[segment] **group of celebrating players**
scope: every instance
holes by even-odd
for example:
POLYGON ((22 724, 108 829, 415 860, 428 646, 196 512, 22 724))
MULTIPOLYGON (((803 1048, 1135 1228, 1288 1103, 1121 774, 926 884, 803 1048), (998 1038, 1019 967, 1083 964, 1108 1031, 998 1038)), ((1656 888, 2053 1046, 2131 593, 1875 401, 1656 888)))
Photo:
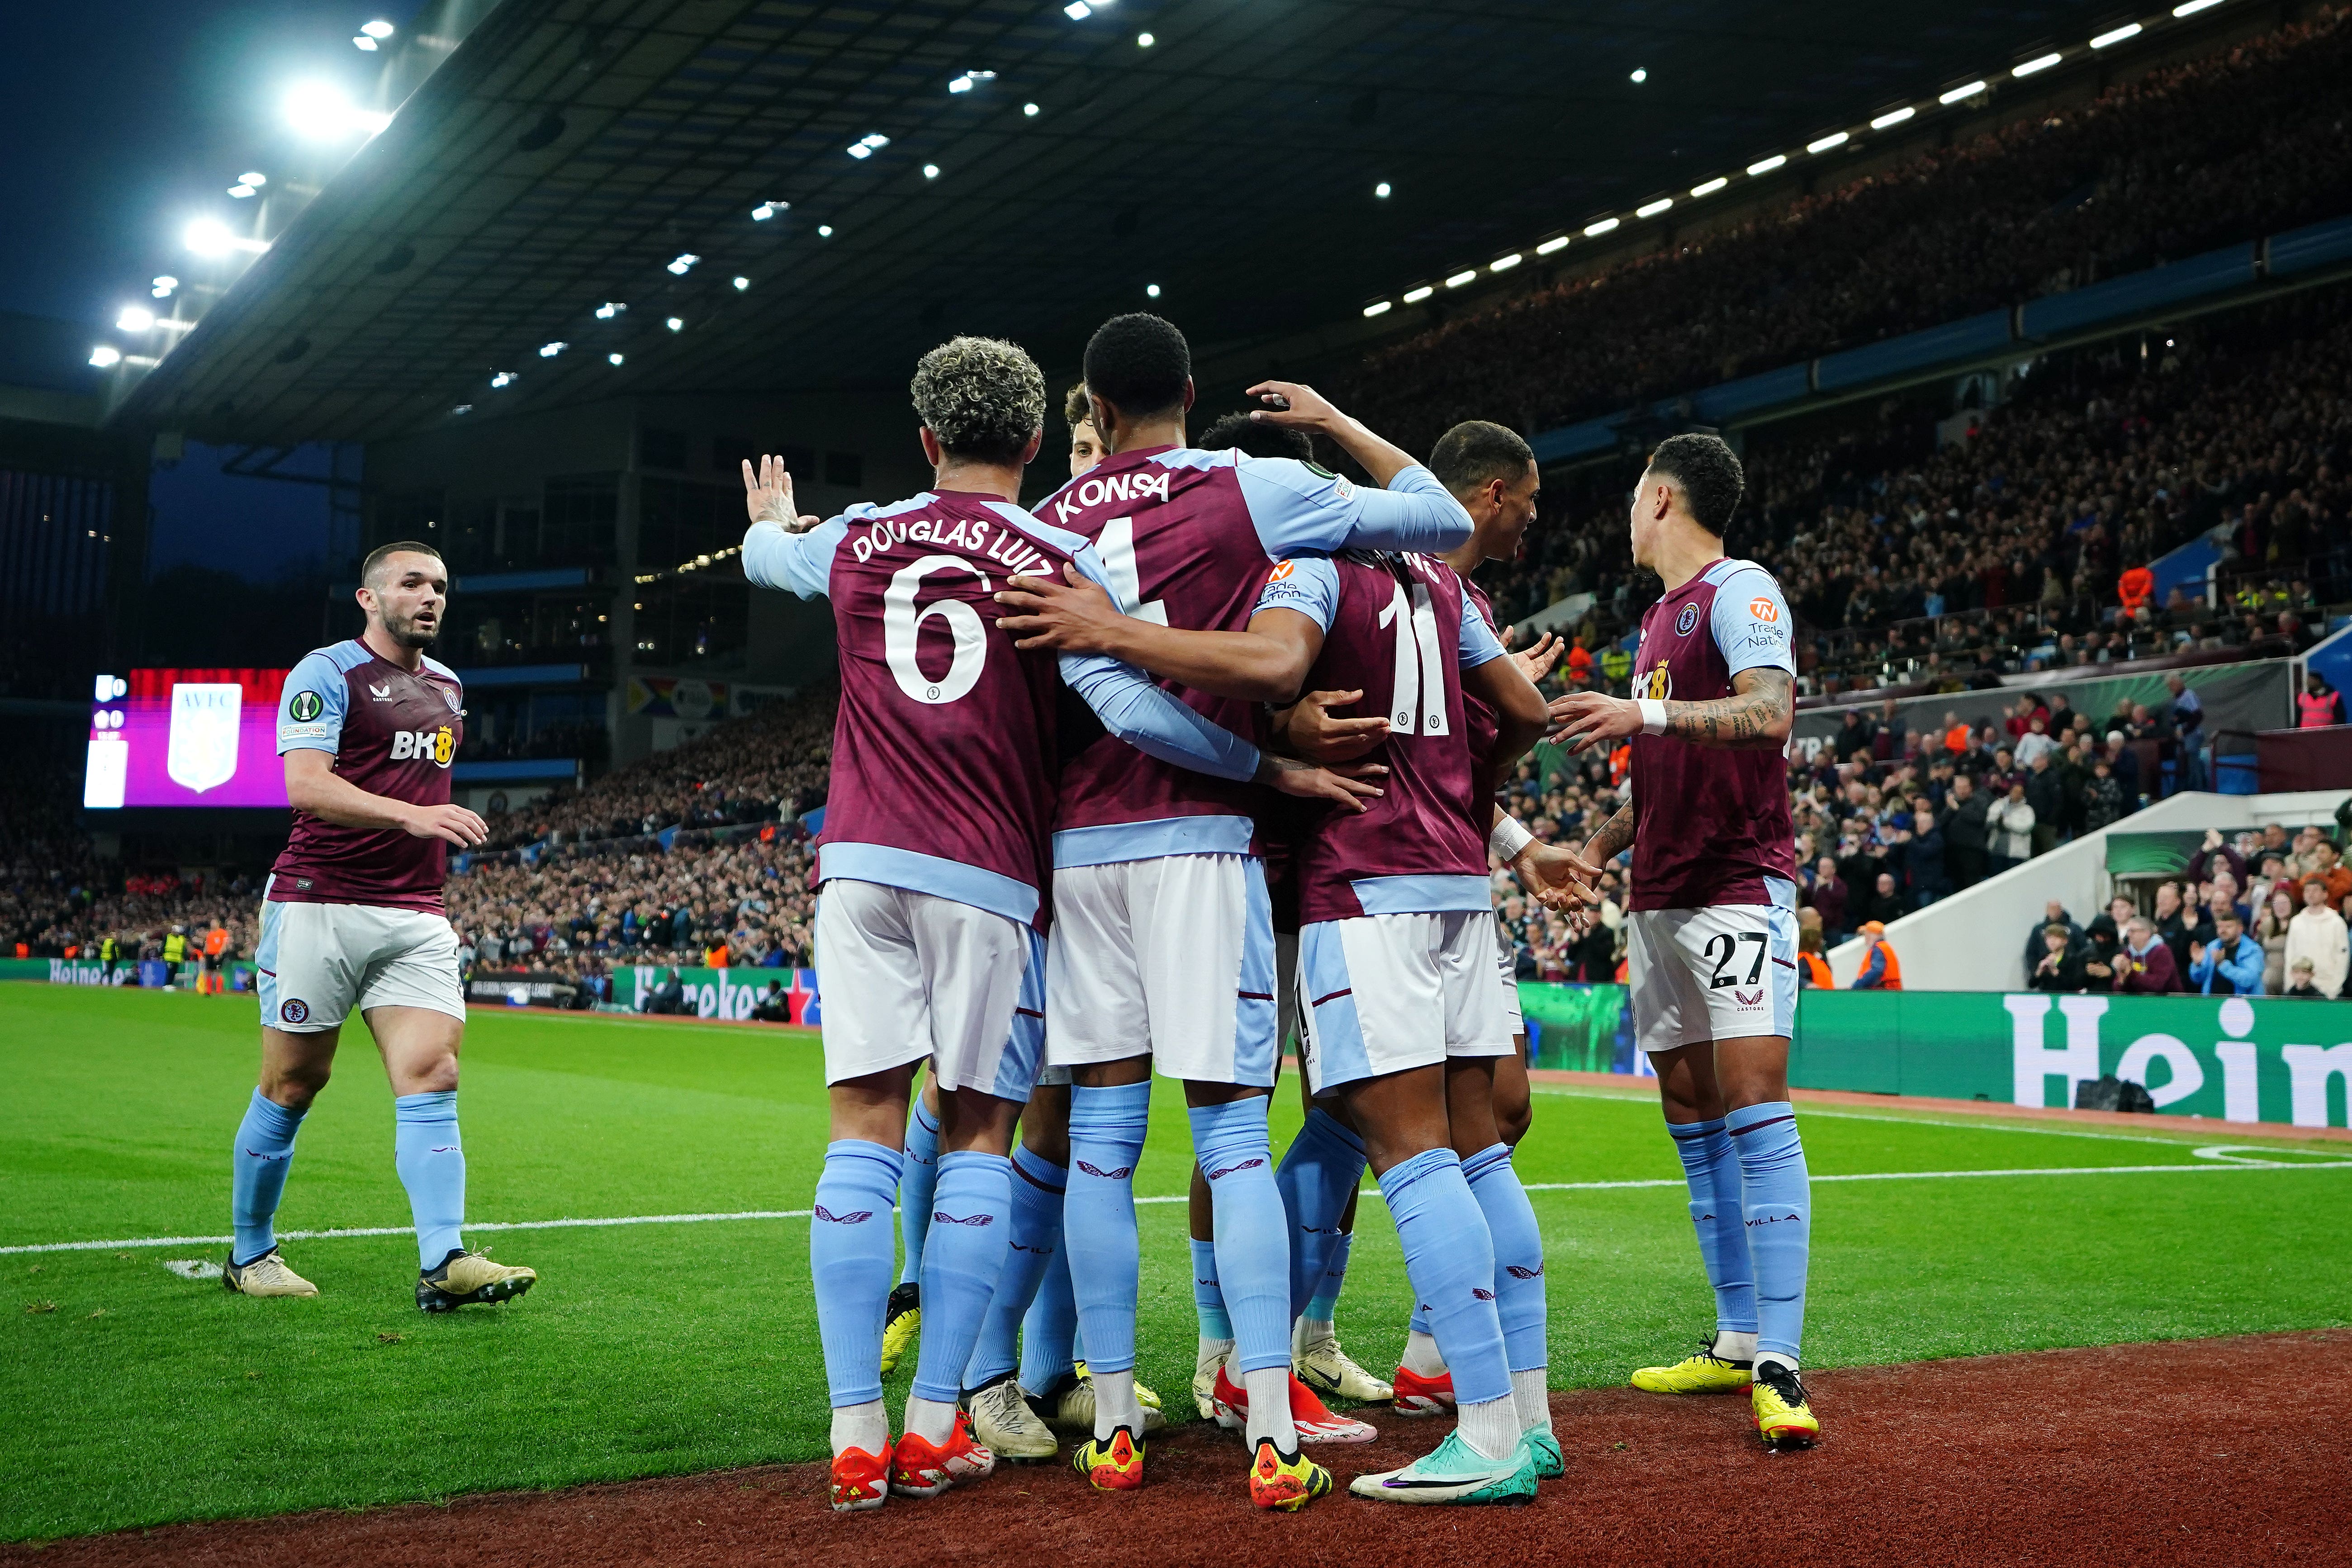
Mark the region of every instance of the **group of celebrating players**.
MULTIPOLYGON (((1667 585, 1645 618, 1631 699, 1538 693, 1556 646, 1507 653, 1471 572, 1518 550, 1540 479, 1525 441, 1481 420, 1447 431, 1424 466, 1300 385, 1269 380, 1194 446, 1189 346, 1169 321, 1130 313, 1095 332, 1069 405, 1072 479, 1032 510, 1018 501, 1045 436, 1045 384, 1016 345, 958 337, 922 357, 911 388, 932 488, 826 520, 799 514, 781 460, 744 464, 751 583, 832 601, 842 678, 815 935, 832 1133, 813 1207, 809 1257, 833 1410, 831 1506, 859 1510, 978 1480, 1001 1458, 1053 1458, 1053 1421, 1082 1428, 1073 1465, 1097 1489, 1140 1487, 1159 1400, 1135 1380, 1139 1249, 1132 1181, 1146 1139, 1154 1072, 1181 1081, 1192 1135, 1192 1263, 1201 1339, 1192 1391, 1200 1414, 1243 1434, 1252 1503, 1295 1512, 1334 1488, 1305 1447, 1375 1436, 1317 1394, 1457 1419, 1430 1455, 1350 1484, 1355 1496, 1410 1504, 1518 1502, 1564 1467, 1549 1416, 1544 1243, 1511 1156, 1531 1114, 1514 981, 1494 923, 1489 850, 1539 900, 1580 920, 1601 866, 1632 849, 1631 981, 1718 1310, 1697 1353, 1633 1379, 1663 1393, 1748 1388, 1766 1441, 1801 1445, 1818 1432, 1797 1373, 1811 1212, 1803 1157, 1784 1080, 1796 980, 1792 836, 1779 771, 1791 710, 1789 614, 1769 574, 1721 551, 1743 479, 1730 448, 1706 435, 1663 442, 1633 496, 1633 554, 1667 585), (1573 750, 1631 740, 1633 801, 1579 850, 1540 842, 1495 805, 1496 783, 1548 729, 1573 750), (1367 1167, 1393 1218, 1417 1306, 1393 1381, 1372 1378, 1340 1349, 1332 1322, 1367 1167), (1267 1111, 1293 1027, 1309 1112, 1277 1166, 1267 1111), (894 1439, 882 1377, 917 1340, 914 1380, 894 1439), (1372 481, 1363 487, 1307 462, 1307 432, 1330 438, 1372 481)), ((463 1248, 454 942, 437 908, 444 847, 481 842, 480 820, 446 801, 462 700, 453 675, 425 657, 447 587, 430 548, 399 544, 369 558, 363 637, 311 655, 289 680, 279 724, 298 828, 267 892, 261 954, 265 1068, 234 1154, 235 1244, 223 1279, 250 1295, 309 1294, 269 1234, 297 1127, 354 1005, 376 1035, 399 1097, 399 1170, 418 1218, 421 1306, 509 1299, 536 1279, 463 1248)))

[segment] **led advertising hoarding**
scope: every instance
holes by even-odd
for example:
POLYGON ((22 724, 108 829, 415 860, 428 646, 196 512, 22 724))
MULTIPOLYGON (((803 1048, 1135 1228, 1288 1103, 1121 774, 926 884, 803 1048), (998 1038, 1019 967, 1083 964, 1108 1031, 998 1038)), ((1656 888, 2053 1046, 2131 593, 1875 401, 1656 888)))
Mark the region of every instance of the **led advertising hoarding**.
POLYGON ((96 676, 83 803, 89 809, 153 806, 285 807, 289 802, 274 742, 277 709, 288 670, 240 668, 194 669, 151 668, 96 676))

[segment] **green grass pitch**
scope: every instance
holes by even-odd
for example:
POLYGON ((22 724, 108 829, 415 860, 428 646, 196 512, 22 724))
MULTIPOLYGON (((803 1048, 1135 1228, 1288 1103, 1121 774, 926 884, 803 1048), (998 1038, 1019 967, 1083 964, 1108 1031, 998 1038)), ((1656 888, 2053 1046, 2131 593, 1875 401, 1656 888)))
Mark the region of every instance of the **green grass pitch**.
MULTIPOLYGON (((1 1540, 37 1539, 175 1520, 354 1505, 822 1457, 828 1416, 800 1219, 476 1233, 501 1257, 536 1266, 543 1282, 520 1303, 428 1319, 413 1308, 414 1244, 406 1235, 288 1242, 289 1258, 323 1290, 311 1300, 250 1301, 167 1272, 164 1260, 219 1257, 216 1245, 0 1254, 1 1540)), ((2166 1171, 1819 1183, 1806 1359, 1817 1366, 2346 1323, 2351 1152, 2333 1145, 2277 1155, 2336 1170, 2260 1168, 2182 1173, 2200 1142, 2253 1141, 2247 1130, 2151 1121, 2147 1133, 1942 1122, 1888 1110, 1802 1113, 1811 1169, 1818 1176, 2159 1165, 2166 1171)), ((816 1040, 798 1031, 490 1013, 469 1028, 462 1102, 473 1219, 500 1221, 805 1209, 827 1135, 816 1040)), ((251 1087, 257 1041, 249 999, 0 985, 0 1246, 226 1234, 228 1145, 251 1087)), ((1554 1386, 1616 1384, 1632 1366, 1677 1355, 1713 1321, 1673 1152, 1649 1093, 1543 1093, 1517 1167, 1528 1183, 1665 1183, 1535 1193, 1549 1251, 1554 1386)), ((390 1094, 362 1027, 352 1026, 337 1078, 302 1129, 280 1230, 406 1225, 406 1202, 392 1169, 390 1094)), ((1194 1336, 1181 1203, 1144 1207, 1140 1373, 1177 1408, 1188 1385, 1194 1336)), ((1408 1300, 1392 1228, 1369 1196, 1339 1320, 1349 1348, 1376 1368, 1398 1353, 1408 1300)), ((1181 1194, 1191 1155, 1179 1093, 1162 1082, 1138 1193, 1181 1194)), ((1287 1083, 1275 1109, 1277 1150, 1298 1121, 1287 1083)))

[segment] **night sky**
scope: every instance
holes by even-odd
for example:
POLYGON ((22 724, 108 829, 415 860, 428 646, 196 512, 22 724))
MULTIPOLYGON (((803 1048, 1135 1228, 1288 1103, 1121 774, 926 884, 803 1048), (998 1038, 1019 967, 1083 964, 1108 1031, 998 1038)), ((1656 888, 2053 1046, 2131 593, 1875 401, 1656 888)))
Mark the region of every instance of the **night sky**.
MULTIPOLYGON (((99 341, 125 304, 151 304, 149 279, 185 271, 181 233, 196 217, 237 216, 226 189, 247 169, 268 173, 291 158, 296 145, 278 111, 282 97, 298 80, 336 80, 356 101, 368 101, 382 57, 363 54, 350 42, 362 23, 377 16, 404 26, 418 0, 248 0, 239 5, 204 0, 26 0, 9 6, 0 61, 0 310, 71 321, 99 341)), ((316 487, 219 478, 219 453, 192 444, 183 462, 154 476, 155 531, 149 571, 192 559, 267 581, 296 559, 320 556, 326 539, 325 493, 316 487)))

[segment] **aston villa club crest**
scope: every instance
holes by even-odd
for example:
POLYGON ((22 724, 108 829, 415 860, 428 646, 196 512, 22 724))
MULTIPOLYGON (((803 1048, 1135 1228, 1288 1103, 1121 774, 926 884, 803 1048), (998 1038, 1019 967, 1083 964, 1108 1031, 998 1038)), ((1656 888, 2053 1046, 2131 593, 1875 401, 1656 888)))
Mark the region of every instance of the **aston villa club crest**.
POLYGON ((443 687, 438 689, 446 703, 451 712, 457 713, 461 711, 461 700, 457 691, 450 688, 443 687))
POLYGON ((1685 605, 1676 619, 1675 627, 1678 636, 1688 637, 1696 627, 1700 616, 1699 608, 1695 601, 1685 605))
POLYGON ((236 773, 239 741, 242 688, 233 683, 175 683, 173 688, 167 757, 167 776, 186 789, 200 794, 227 783, 236 773))

